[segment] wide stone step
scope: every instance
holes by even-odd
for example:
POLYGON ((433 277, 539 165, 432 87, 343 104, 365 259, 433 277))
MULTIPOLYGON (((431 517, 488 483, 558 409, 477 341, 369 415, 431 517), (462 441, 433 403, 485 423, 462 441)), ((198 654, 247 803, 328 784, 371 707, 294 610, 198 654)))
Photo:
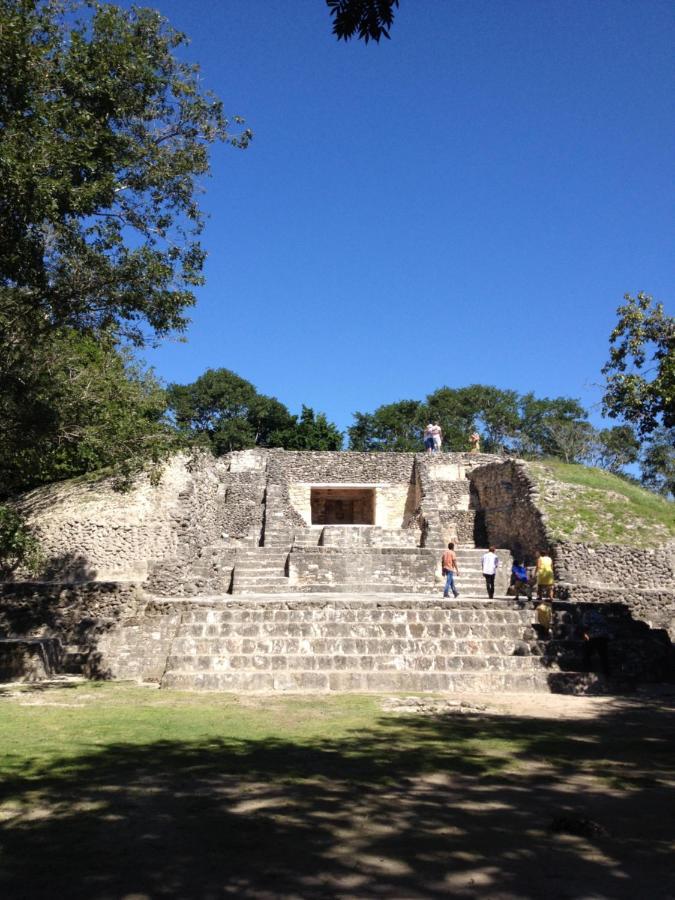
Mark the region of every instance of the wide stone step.
MULTIPOLYGON (((445 607, 406 612, 385 608, 380 610, 371 608, 360 610, 352 608, 316 607, 285 608, 276 606, 265 607, 265 597, 251 601, 251 606, 244 608, 228 608, 212 610, 207 613, 196 610, 183 613, 183 622, 252 621, 274 620, 321 621, 340 621, 364 623, 381 622, 409 623, 414 622, 473 622, 499 624, 533 621, 535 611, 525 609, 520 613, 507 610, 503 612, 495 610, 481 611, 467 605, 474 602, 439 598, 445 607)), ((295 598, 289 598, 290 605, 295 598)), ((275 597, 275 604, 279 602, 275 597)))
POLYGON ((167 672, 162 680, 161 687, 183 690, 201 690, 247 692, 285 691, 290 692, 388 692, 399 691, 422 692, 458 692, 462 691, 485 692, 509 691, 514 692, 549 691, 549 674, 543 671, 515 672, 480 672, 342 671, 326 672, 304 671, 265 672, 240 670, 227 672, 190 672, 177 671, 167 672))
POLYGON ((206 624, 268 622, 301 623, 305 622, 342 623, 367 626, 373 624, 407 626, 419 623, 444 625, 473 624, 502 626, 508 624, 523 624, 532 622, 534 618, 533 610, 497 609, 493 607, 482 609, 450 600, 433 607, 405 608, 364 606, 361 610, 358 606, 341 607, 330 604, 311 606, 304 603, 294 607, 294 600, 268 602, 262 600, 238 606, 233 602, 219 607, 187 609, 183 612, 182 624, 206 624))
POLYGON ((212 635, 229 631, 235 632, 249 626, 272 628, 309 627, 318 630, 330 630, 341 627, 377 632, 378 634, 405 635, 412 637, 421 637, 426 634, 432 636, 462 637, 481 634, 484 630, 486 635, 491 637, 493 629, 499 634, 505 634, 507 629, 522 629, 531 626, 531 620, 492 621, 452 618, 445 621, 432 619, 415 621, 401 620, 397 621, 389 618, 354 620, 349 617, 322 618, 308 613, 291 618, 285 617, 280 613, 275 616, 213 621, 208 622, 189 620, 182 623, 181 628, 193 634, 200 632, 212 635))
POLYGON ((272 548, 263 546, 249 548, 237 550, 237 559, 247 559, 251 558, 268 559, 278 558, 288 554, 289 551, 279 547, 272 548))
POLYGON ((256 566, 259 568, 263 566, 284 566, 288 557, 288 553, 278 553, 273 556, 260 556, 251 554, 251 556, 237 556, 234 562, 235 566, 256 566))
POLYGON ((425 641, 430 640, 470 641, 507 640, 514 643, 523 639, 523 634, 528 626, 523 624, 511 625, 462 624, 454 625, 431 624, 427 625, 383 624, 360 625, 347 623, 249 622, 234 626, 230 624, 208 625, 199 623, 181 626, 176 639, 280 639, 307 639, 312 638, 330 640, 336 639, 425 641))
POLYGON ((232 590, 233 595, 238 595, 243 596, 250 595, 288 593, 290 590, 290 586, 279 583, 275 583, 267 585, 255 584, 256 585, 240 584, 234 583, 232 590))
POLYGON ((440 639, 426 638, 418 639, 391 637, 350 637, 298 636, 294 637, 278 636, 260 636, 253 638, 240 636, 228 637, 199 637, 183 635, 173 640, 172 654, 201 656, 208 655, 214 656, 276 654, 315 654, 360 655, 405 654, 433 656, 440 655, 476 656, 513 655, 517 641, 506 638, 480 638, 440 639))
POLYGON ((284 565, 264 567, 257 566, 248 568, 236 566, 234 570, 234 578, 243 578, 247 580, 258 580, 262 582, 270 578, 276 578, 287 577, 284 565))
POLYGON ((455 576, 454 582, 458 585, 462 585, 466 588, 471 587, 479 587, 485 590, 486 583, 482 574, 467 573, 459 576, 455 576))
POLYGON ((522 670, 528 671, 541 668, 542 664, 538 657, 497 655, 489 656, 467 655, 437 655, 415 654, 409 652, 362 655, 331 653, 313 655, 281 653, 277 654, 263 653, 257 655, 247 654, 235 654, 224 656, 184 654, 170 654, 167 663, 167 671, 226 671, 237 669, 256 671, 299 670, 322 671, 346 670, 361 671, 437 671, 448 672, 522 670))
POLYGON ((417 586, 411 585, 410 580, 402 576, 399 583, 385 580, 384 575, 380 581, 369 583, 361 581, 345 581, 335 584, 323 583, 305 584, 296 587, 297 593, 308 594, 324 594, 328 592, 335 594, 345 593, 350 594, 358 593, 363 594, 385 594, 389 593, 429 595, 435 586, 431 574, 429 580, 425 585, 417 586))

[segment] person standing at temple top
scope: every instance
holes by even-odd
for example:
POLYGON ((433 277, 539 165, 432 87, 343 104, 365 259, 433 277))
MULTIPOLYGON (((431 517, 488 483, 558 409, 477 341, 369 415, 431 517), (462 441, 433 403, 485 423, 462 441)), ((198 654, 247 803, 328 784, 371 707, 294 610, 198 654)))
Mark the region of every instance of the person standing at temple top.
POLYGON ((459 595, 454 583, 454 576, 459 574, 456 555, 454 551, 454 543, 450 542, 447 549, 444 553, 442 559, 442 571, 446 579, 443 596, 445 598, 449 598, 449 593, 451 590, 456 599, 459 595))
POLYGON ((433 444, 433 448, 435 452, 440 452, 442 443, 442 432, 439 422, 434 422, 432 428, 433 444))
POLYGON ((434 426, 431 422, 425 427, 423 436, 424 442, 424 446, 428 453, 432 453, 434 449, 434 426))
POLYGON ((553 562, 551 557, 547 551, 539 551, 537 555, 536 569, 535 569, 537 585, 537 598, 542 599, 546 594, 546 599, 553 600, 554 580, 553 562))
POLYGON ((490 546, 489 550, 482 556, 481 561, 482 572, 486 582, 486 586, 489 599, 493 599, 494 595, 495 581, 495 576, 500 564, 499 558, 496 554, 494 546, 490 546))

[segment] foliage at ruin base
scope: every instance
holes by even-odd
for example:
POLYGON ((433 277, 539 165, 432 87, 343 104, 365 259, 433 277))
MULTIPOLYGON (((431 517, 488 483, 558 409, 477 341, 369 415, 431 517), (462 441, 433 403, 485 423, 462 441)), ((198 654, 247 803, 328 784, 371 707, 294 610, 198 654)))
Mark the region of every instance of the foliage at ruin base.
POLYGON ((44 557, 38 540, 16 511, 4 505, 0 505, 0 577, 6 578, 10 575, 20 566, 29 572, 35 573, 40 569, 44 561, 44 557))

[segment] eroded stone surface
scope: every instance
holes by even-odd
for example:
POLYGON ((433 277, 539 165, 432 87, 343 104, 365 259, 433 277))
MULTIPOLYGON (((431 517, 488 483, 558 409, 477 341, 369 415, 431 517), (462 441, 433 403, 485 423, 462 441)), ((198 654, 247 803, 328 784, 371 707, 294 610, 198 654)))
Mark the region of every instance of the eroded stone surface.
MULTIPOLYGON (((411 690, 455 690, 475 686, 481 678, 496 689, 522 689, 548 665, 561 667, 563 676, 579 662, 578 647, 565 647, 563 637, 546 648, 534 639, 531 611, 519 634, 509 632, 510 620, 490 604, 490 622, 465 607, 463 620, 441 603, 440 553, 450 539, 458 542, 460 600, 486 597, 479 545, 496 544, 503 564, 497 575, 496 596, 504 598, 513 554, 532 560, 536 548, 553 547, 559 598, 572 605, 591 602, 622 610, 630 618, 675 636, 674 548, 667 546, 638 551, 616 546, 552 542, 527 463, 471 453, 425 454, 291 452, 252 449, 220 457, 176 455, 167 466, 159 487, 142 478, 129 494, 116 494, 110 481, 57 485, 31 492, 18 502, 51 558, 39 581, 1 584, 0 637, 57 638, 63 644, 63 668, 99 677, 120 677, 222 689, 284 690, 411 690), (199 626, 200 618, 185 619, 211 605, 215 611, 236 615, 235 597, 243 598, 237 628, 230 633, 193 635, 203 640, 223 640, 185 650, 186 627, 199 626), (264 598, 300 598, 305 594, 312 602, 280 608, 263 603, 264 598), (243 642, 265 638, 272 640, 258 652, 243 642), (334 618, 323 620, 322 603, 334 618)), ((645 667, 644 654, 625 649, 634 675, 665 668, 660 652, 653 655, 659 666, 645 667)))

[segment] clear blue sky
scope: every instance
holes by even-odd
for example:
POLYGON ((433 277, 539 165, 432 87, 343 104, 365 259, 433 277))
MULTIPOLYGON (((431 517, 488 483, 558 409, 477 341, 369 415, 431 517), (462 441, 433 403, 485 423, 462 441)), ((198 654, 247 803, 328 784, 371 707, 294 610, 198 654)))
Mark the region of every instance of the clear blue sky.
POLYGON ((169 343, 145 356, 165 381, 190 382, 208 367, 228 367, 298 412, 303 401, 346 428, 354 410, 368 411, 385 402, 423 397, 439 386, 487 383, 545 396, 568 395, 596 405, 615 310, 625 292, 647 291, 672 308, 675 258, 672 181, 675 138, 672 109, 674 80, 675 6, 665 0, 511 0, 402 0, 390 41, 377 45, 334 41, 324 0, 161 0, 155 6, 193 39, 188 56, 202 66, 204 84, 220 94, 229 113, 243 115, 256 136, 247 152, 217 148, 203 203, 211 216, 203 239, 210 256, 186 344, 169 343))

